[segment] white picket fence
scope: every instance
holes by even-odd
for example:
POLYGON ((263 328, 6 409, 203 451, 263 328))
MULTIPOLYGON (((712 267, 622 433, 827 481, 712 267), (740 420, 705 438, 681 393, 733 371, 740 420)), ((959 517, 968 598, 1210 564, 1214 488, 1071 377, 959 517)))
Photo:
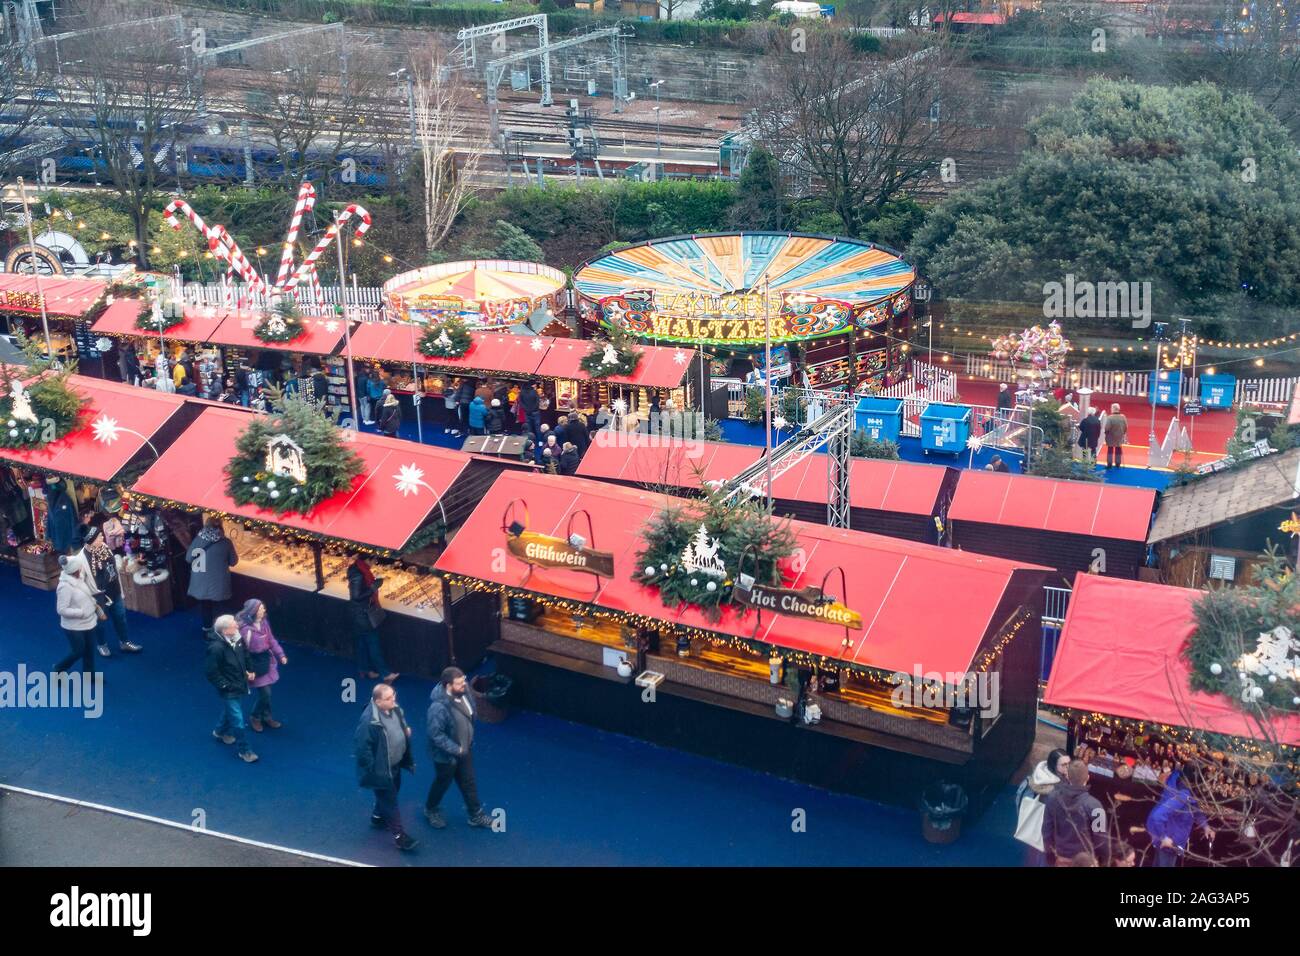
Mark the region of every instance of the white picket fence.
MULTIPOLYGON (((183 283, 180 294, 187 305, 199 307, 223 308, 230 297, 238 308, 253 311, 265 310, 268 306, 265 296, 249 291, 246 286, 240 285, 230 289, 218 283, 183 283)), ((377 287, 358 287, 347 288, 346 307, 350 317, 364 321, 382 321, 387 317, 382 290, 377 287)), ((299 288, 298 306, 305 316, 319 316, 331 314, 340 301, 340 291, 337 286, 326 286, 321 289, 323 301, 316 300, 310 288, 299 288)))
MULTIPOLYGON (((1071 389, 1085 387, 1110 395, 1148 397, 1151 372, 1128 372, 1092 369, 1072 369, 1063 374, 1071 389)), ((1237 398, 1260 402, 1289 403, 1300 377, 1271 377, 1265 378, 1237 379, 1237 398)), ((968 376, 1009 383, 1016 381, 1016 370, 1011 364, 991 360, 984 356, 966 355, 965 372, 968 376)), ((1189 394, 1199 394, 1199 377, 1191 380, 1189 394)))
POLYGON ((932 402, 952 402, 957 396, 957 375, 948 369, 914 359, 911 364, 911 373, 907 379, 876 393, 882 397, 903 399, 903 416, 902 435, 912 437, 919 437, 921 433, 919 419, 926 406, 932 402))

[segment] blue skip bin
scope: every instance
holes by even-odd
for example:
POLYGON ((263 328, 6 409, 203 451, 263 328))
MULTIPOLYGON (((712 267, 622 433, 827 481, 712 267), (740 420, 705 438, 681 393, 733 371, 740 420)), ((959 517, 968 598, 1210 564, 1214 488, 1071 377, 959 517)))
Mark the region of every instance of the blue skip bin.
POLYGON ((870 396, 859 398, 855 413, 855 429, 866 432, 872 440, 897 442, 902 431, 903 399, 870 396))
POLYGON ((1179 397, 1181 393, 1181 370, 1161 372, 1152 376, 1148 394, 1148 402, 1161 406, 1175 407, 1179 405, 1179 397))
POLYGON ((965 449, 970 433, 973 410, 969 406, 949 404, 933 403, 926 407, 921 417, 922 446, 925 454, 936 451, 957 455, 965 449))
POLYGON ((1235 399, 1236 377, 1228 374, 1218 374, 1212 375, 1204 374, 1199 377, 1201 405, 1206 408, 1226 409, 1231 407, 1235 399))

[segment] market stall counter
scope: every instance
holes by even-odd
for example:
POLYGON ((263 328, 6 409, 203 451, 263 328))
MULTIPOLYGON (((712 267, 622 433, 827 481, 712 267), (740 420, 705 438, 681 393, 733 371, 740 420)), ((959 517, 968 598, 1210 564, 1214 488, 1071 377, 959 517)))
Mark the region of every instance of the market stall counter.
POLYGON ((404 671, 434 675, 454 657, 470 667, 479 660, 472 628, 451 650, 442 580, 429 569, 441 541, 454 532, 507 462, 366 434, 353 434, 347 445, 361 458, 363 471, 350 488, 320 502, 305 515, 292 510, 279 514, 252 504, 240 505, 228 494, 225 466, 236 455, 236 441, 254 414, 238 408, 208 405, 195 422, 137 482, 131 493, 173 512, 205 512, 223 515, 241 560, 234 568, 236 598, 261 597, 277 616, 277 631, 289 639, 348 655, 352 630, 348 610, 348 566, 358 557, 366 558, 384 583, 379 597, 386 614, 381 630, 392 665, 404 671))
MULTIPOLYGON (((644 529, 675 502, 670 497, 582 479, 512 473, 502 474, 436 563, 456 585, 500 595, 500 636, 492 646, 501 669, 513 675, 523 705, 828 786, 906 803, 941 772, 977 788, 1011 773, 1033 740, 1042 568, 840 529, 791 521, 799 552, 780 587, 758 586, 747 604, 725 603, 714 617, 692 605, 667 606, 639 577, 644 529), (911 693, 933 674, 956 685, 967 672, 1000 684, 997 711, 958 707, 952 695, 922 698, 911 693), (938 592, 964 595, 961 602, 933 601, 938 592)), ((707 536, 687 560, 709 562, 707 536)))

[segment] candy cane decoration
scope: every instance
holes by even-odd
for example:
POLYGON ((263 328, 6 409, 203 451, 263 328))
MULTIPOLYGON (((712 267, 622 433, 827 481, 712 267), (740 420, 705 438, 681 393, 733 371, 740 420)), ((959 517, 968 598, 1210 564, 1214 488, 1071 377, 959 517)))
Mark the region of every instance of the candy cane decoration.
POLYGON ((293 268, 295 248, 302 220, 305 213, 311 211, 314 206, 316 195, 315 190, 310 181, 304 180, 300 187, 289 230, 283 248, 278 274, 274 284, 274 288, 284 288, 293 268))
POLYGON ((206 239, 209 249, 217 259, 227 262, 245 281, 255 291, 270 293, 264 281, 235 241, 221 225, 209 226, 184 200, 178 199, 170 203, 164 211, 164 219, 173 229, 180 230, 183 225, 176 215, 177 210, 181 211, 206 239))
POLYGON ((361 219, 356 227, 355 234, 357 238, 361 237, 371 228, 372 220, 370 214, 362 207, 356 204, 351 204, 345 208, 338 218, 337 222, 329 227, 325 234, 285 284, 283 290, 291 293, 298 284, 314 272, 316 262, 340 233, 344 224, 355 215, 361 219))

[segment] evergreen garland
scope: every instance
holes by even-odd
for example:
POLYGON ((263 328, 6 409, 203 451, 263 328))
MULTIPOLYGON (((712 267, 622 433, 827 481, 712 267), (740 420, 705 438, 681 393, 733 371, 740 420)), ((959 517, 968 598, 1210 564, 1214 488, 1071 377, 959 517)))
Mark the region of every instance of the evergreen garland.
POLYGON ((271 311, 267 312, 253 330, 254 335, 263 342, 281 344, 293 341, 305 334, 306 329, 295 302, 289 297, 282 297, 271 311))
POLYGON ((610 327, 610 333, 607 339, 594 338, 592 349, 580 360, 580 367, 593 379, 602 379, 612 376, 630 376, 637 370, 643 352, 635 346, 635 341, 622 326, 615 324, 610 327), (606 345, 613 345, 616 353, 616 362, 606 362, 604 357, 606 345))
POLYGON ((1228 696, 1242 709, 1253 712, 1265 707, 1295 712, 1300 709, 1300 593, 1300 581, 1277 548, 1270 544, 1261 564, 1256 566, 1254 584, 1206 591, 1193 605, 1195 628, 1182 651, 1189 668, 1192 689, 1228 696), (1280 626, 1288 629, 1293 637, 1289 656, 1294 665, 1287 675, 1271 680, 1268 674, 1252 670, 1249 656, 1257 652, 1261 634, 1267 634, 1280 626))
POLYGON ((75 390, 68 379, 76 370, 76 361, 71 362, 56 370, 36 342, 17 332, 16 338, 30 360, 26 369, 0 364, 0 447, 12 449, 40 449, 62 438, 79 426, 88 399, 75 390), (14 417, 14 404, 10 382, 26 380, 25 388, 36 422, 25 422, 14 417))
POLYGON ((773 585, 782 580, 779 562, 793 555, 796 541, 788 521, 776 521, 755 503, 732 503, 725 500, 720 490, 707 488, 702 499, 689 506, 669 506, 649 519, 643 534, 644 547, 638 552, 634 581, 658 588, 663 605, 674 608, 684 603, 699 607, 711 621, 720 618, 722 606, 730 600, 736 576, 742 572, 753 576, 758 583, 773 585), (726 574, 719 578, 683 567, 683 552, 701 542, 710 547, 715 544, 726 574))
POLYGON ((317 504, 339 492, 349 490, 364 468, 362 460, 345 442, 344 435, 328 416, 312 405, 294 396, 285 396, 278 390, 272 390, 272 401, 277 412, 268 416, 255 416, 236 442, 237 454, 226 467, 228 493, 239 505, 252 504, 281 514, 292 511, 305 514, 317 504), (302 449, 307 480, 300 482, 291 477, 271 474, 266 471, 267 446, 270 439, 284 434, 302 449))
POLYGON ((472 339, 468 326, 461 318, 453 316, 427 327, 417 343, 417 350, 424 356, 430 358, 459 358, 467 352, 472 344, 472 339))
POLYGON ((183 308, 163 306, 160 311, 161 319, 156 321, 153 316, 152 305, 149 301, 142 301, 140 312, 135 321, 135 327, 142 331, 155 334, 165 332, 185 321, 183 308))

